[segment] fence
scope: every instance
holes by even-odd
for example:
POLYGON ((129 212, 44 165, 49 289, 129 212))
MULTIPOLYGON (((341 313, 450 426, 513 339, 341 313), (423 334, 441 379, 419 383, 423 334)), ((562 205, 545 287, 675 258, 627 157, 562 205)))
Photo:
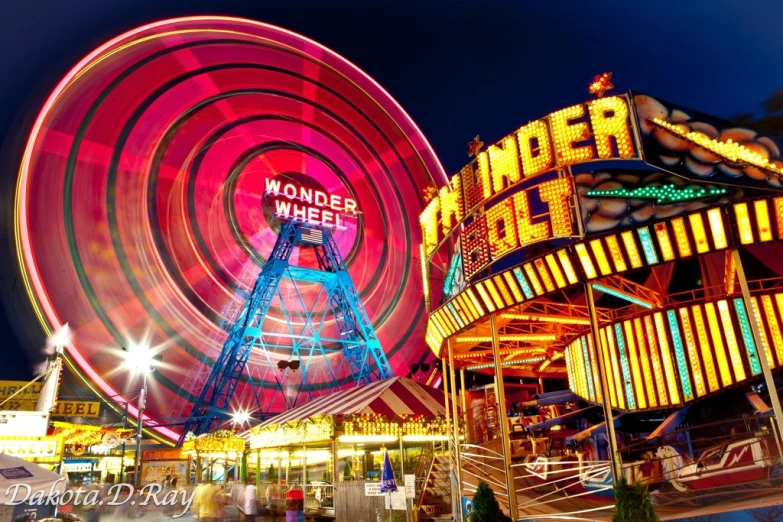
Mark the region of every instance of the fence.
POLYGON ((379 513, 382 520, 389 517, 389 512, 385 511, 385 498, 381 496, 365 496, 365 481, 347 481, 336 484, 334 488, 334 503, 336 520, 340 521, 363 522, 376 522, 379 513))

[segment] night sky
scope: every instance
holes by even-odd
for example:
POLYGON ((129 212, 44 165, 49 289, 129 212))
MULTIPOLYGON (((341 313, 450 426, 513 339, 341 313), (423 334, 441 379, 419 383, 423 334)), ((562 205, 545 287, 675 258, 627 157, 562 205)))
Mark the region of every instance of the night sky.
POLYGON ((18 156, 39 106, 63 74, 92 49, 120 33, 154 20, 196 14, 218 14, 239 16, 275 24, 310 37, 340 53, 375 78, 402 104, 428 137, 449 173, 458 169, 468 160, 465 144, 477 133, 488 143, 557 108, 589 99, 586 86, 595 74, 612 70, 617 93, 633 88, 720 117, 755 111, 770 92, 783 86, 783 2, 772 0, 745 2, 683 0, 648 2, 612 1, 591 2, 457 1, 356 2, 231 0, 1 0, 0 5, 0 71, 0 130, 4 138, 0 161, 0 282, 3 310, 0 314, 0 339, 5 357, 0 365, 0 378, 29 379, 43 342, 17 273, 11 227, 18 156))

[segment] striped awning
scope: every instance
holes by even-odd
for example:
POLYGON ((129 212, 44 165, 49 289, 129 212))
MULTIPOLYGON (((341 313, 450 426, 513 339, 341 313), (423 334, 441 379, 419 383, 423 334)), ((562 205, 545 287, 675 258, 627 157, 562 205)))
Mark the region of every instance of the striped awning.
POLYGON ((423 385, 407 377, 395 377, 387 380, 345 390, 318 398, 303 405, 266 420, 260 427, 283 424, 294 420, 303 420, 315 415, 380 414, 390 419, 398 415, 421 415, 428 418, 445 415, 443 391, 423 385))

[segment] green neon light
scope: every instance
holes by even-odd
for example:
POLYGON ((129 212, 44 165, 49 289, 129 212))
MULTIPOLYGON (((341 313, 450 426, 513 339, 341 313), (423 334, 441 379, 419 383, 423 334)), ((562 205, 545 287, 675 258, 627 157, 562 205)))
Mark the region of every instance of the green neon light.
POLYGON ((533 293, 525 278, 520 269, 517 267, 512 270, 521 287, 527 299, 530 299, 534 297, 533 293))
POLYGON ((589 197, 599 197, 633 199, 652 199, 659 204, 680 202, 713 197, 727 193, 727 189, 720 187, 704 188, 706 187, 678 187, 672 183, 667 185, 638 187, 633 189, 619 188, 608 190, 590 190, 585 194, 589 197))
POLYGON ((655 251, 648 227, 644 227, 639 229, 638 230, 638 234, 642 244, 642 248, 646 258, 648 264, 652 265, 658 263, 657 255, 655 251))
POLYGON ((587 344, 585 335, 581 339, 583 355, 585 362, 585 368, 587 376, 587 381, 590 399, 595 401, 595 394, 594 385, 592 377, 592 371, 590 357, 589 357, 587 344))
POLYGON ((757 376, 762 371, 758 355, 749 321, 742 298, 734 298, 734 304, 740 324, 741 332, 748 356, 752 374, 757 376))
POLYGON ((685 358, 684 348, 678 326, 676 314, 672 309, 667 312, 667 317, 675 351, 676 359, 684 396, 686 401, 691 400, 694 398, 687 367, 687 362, 685 358))
POLYGON ((630 295, 619 291, 607 286, 597 283, 592 284, 594 289, 613 296, 624 300, 633 304, 635 304, 644 308, 651 309, 653 308, 653 304, 649 302, 641 300, 630 295))
POLYGON ((453 295, 453 285, 457 270, 461 266, 462 258, 460 254, 455 254, 453 258, 448 272, 446 278, 444 282, 444 287, 443 294, 449 296, 453 295))
POLYGON ((621 366, 626 393, 628 406, 631 409, 635 408, 635 401, 630 371, 625 349, 624 337, 621 326, 618 323, 614 325, 618 348, 620 355, 621 366))

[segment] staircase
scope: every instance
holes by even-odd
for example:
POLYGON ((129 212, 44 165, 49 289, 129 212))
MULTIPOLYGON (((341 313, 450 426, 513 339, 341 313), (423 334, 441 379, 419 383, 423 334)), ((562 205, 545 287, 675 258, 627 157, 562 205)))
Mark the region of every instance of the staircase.
POLYGON ((434 448, 432 452, 429 467, 424 476, 418 503, 419 509, 419 520, 438 521, 453 521, 451 498, 451 482, 448 450, 444 448, 434 448))

